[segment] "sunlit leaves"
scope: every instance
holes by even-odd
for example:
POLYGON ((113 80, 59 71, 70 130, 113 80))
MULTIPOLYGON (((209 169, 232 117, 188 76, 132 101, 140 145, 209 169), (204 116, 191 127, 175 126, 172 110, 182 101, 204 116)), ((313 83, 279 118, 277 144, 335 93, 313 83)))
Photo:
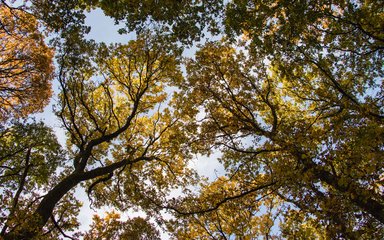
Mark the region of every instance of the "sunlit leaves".
POLYGON ((118 213, 111 211, 113 212, 107 212, 105 217, 103 218, 97 215, 93 215, 93 222, 90 229, 84 236, 84 240, 101 239, 105 240, 112 239, 128 239, 147 240, 151 240, 160 239, 159 233, 156 229, 152 223, 148 222, 148 219, 144 219, 140 217, 136 217, 125 221, 120 220, 120 216, 118 213))
POLYGON ((41 111, 48 102, 51 95, 51 82, 53 75, 53 66, 52 64, 53 50, 46 46, 44 42, 44 36, 40 32, 38 23, 35 17, 30 14, 18 9, 11 9, 2 3, 0 5, 0 21, 1 25, 0 32, 0 97, 0 121, 4 122, 11 117, 22 117, 34 112, 41 111))
MULTIPOLYGON (((356 83, 353 76, 342 73, 347 68, 341 68, 337 74, 338 65, 328 65, 326 69, 321 68, 327 63, 313 63, 310 58, 305 60, 304 65, 286 65, 285 58, 276 56, 271 62, 261 58, 250 49, 236 49, 228 44, 216 42, 206 44, 187 65, 188 80, 179 84, 183 91, 177 100, 184 102, 185 95, 189 99, 188 104, 183 104, 182 108, 193 122, 202 111, 204 115, 195 127, 199 137, 194 143, 199 153, 204 153, 206 149, 218 149, 223 152, 221 161, 226 168, 228 178, 238 181, 243 190, 276 181, 274 185, 265 188, 273 189, 268 195, 277 201, 282 201, 281 210, 279 218, 291 221, 290 208, 295 207, 306 213, 302 216, 309 221, 306 226, 299 226, 302 236, 315 237, 324 234, 331 238, 336 237, 381 236, 382 232, 374 230, 378 225, 382 224, 382 192, 378 191, 376 183, 380 181, 382 174, 382 120, 377 110, 371 113, 369 109, 378 109, 379 96, 370 97, 376 98, 375 105, 353 96, 356 92, 353 88, 360 84, 360 94, 364 96, 370 91, 378 91, 377 86, 368 81, 356 83), (332 224, 341 226, 336 230, 332 230, 328 227, 332 224), (356 219, 354 215, 359 215, 361 219, 356 219), (328 72, 331 67, 335 72, 328 72)), ((237 196, 239 193, 228 194, 216 189, 212 189, 213 199, 225 199, 237 196)), ((220 221, 210 214, 205 214, 204 218, 219 225, 220 221)), ((204 197, 210 186, 204 186, 199 197, 204 197)), ((216 228, 212 233, 219 234, 222 230, 216 228)), ((255 191, 262 195, 262 189, 255 191)), ((202 209, 210 209, 202 204, 202 209)), ((198 221, 192 228, 198 227, 198 221)), ((297 233, 291 232, 286 236, 297 233)))
POLYGON ((152 201, 160 201, 173 188, 179 187, 188 183, 193 175, 193 171, 187 168, 188 155, 184 150, 186 144, 181 124, 168 105, 167 88, 175 82, 181 82, 182 76, 179 67, 179 51, 177 47, 159 38, 146 34, 125 45, 98 46, 96 52, 85 57, 89 61, 81 61, 78 66, 67 65, 60 79, 62 90, 60 103, 57 107, 57 113, 68 132, 68 146, 74 159, 75 171, 89 171, 112 168, 101 174, 97 175, 85 184, 95 206, 111 205, 121 210, 140 207, 149 211, 153 210, 152 201))
MULTIPOLYGON (((384 208, 383 195, 383 64, 382 3, 378 1, 247 1, 168 1, 164 4, 157 1, 44 1, 32 1, 43 8, 42 14, 37 14, 53 29, 60 32, 62 39, 56 39, 60 49, 58 79, 61 91, 55 110, 67 134, 67 145, 72 166, 64 165, 60 176, 52 176, 59 156, 47 156, 51 148, 22 151, 11 155, 21 161, 6 160, 3 173, 15 175, 4 177, 8 189, 3 192, 17 200, 17 189, 41 187, 47 192, 40 203, 30 205, 37 211, 32 218, 36 224, 28 224, 17 229, 44 229, 52 236, 57 236, 58 231, 48 232, 57 217, 63 216, 71 231, 77 224, 74 214, 80 203, 70 204, 73 188, 82 182, 94 207, 111 206, 123 211, 128 209, 143 210, 161 223, 168 222, 159 213, 161 208, 172 210, 176 218, 168 221, 169 230, 179 239, 251 239, 257 237, 299 239, 379 239, 383 237, 384 208), (82 10, 98 7, 117 21, 126 21, 127 29, 143 34, 130 43, 106 46, 81 39, 88 29, 83 25, 84 17, 82 10), (211 183, 202 178, 198 186, 193 170, 188 168, 188 162, 196 153, 209 155, 219 150, 220 160, 226 172, 211 183), (198 48, 194 58, 181 60, 181 48, 200 38, 206 29, 213 34, 224 29, 222 41, 207 42, 198 48), (19 171, 29 172, 27 154, 40 163, 52 159, 52 168, 41 168, 31 179, 36 185, 21 183, 19 171), (183 196, 172 198, 168 195, 175 189, 180 190, 183 196), (185 80, 182 74, 180 63, 185 63, 185 80), (157 34, 148 34, 148 28, 157 34)), ((121 221, 116 213, 109 213, 105 218, 95 217, 88 238, 122 238, 127 231, 135 233, 153 229, 151 224, 140 218, 121 221)), ((35 133, 28 131, 27 136, 11 138, 6 132, 0 140, 11 152, 18 147, 13 142, 32 141, 27 137, 35 133)), ((15 10, 23 18, 31 18, 31 29, 36 30, 36 23, 31 16, 15 10)), ((7 224, 16 226, 18 219, 11 213, 7 224)), ((29 211, 24 207, 17 210, 20 217, 29 211)), ((3 198, 8 210, 13 203, 3 198)), ((44 66, 50 67, 49 58, 44 66)))
POLYGON ((172 223, 171 230, 178 239, 231 239, 235 237, 243 239, 252 239, 264 236, 273 237, 272 229, 279 212, 279 204, 278 200, 270 197, 268 188, 264 189, 260 188, 261 191, 244 189, 241 177, 238 183, 235 178, 229 179, 225 177, 221 177, 210 184, 205 184, 202 188, 198 201, 198 208, 204 209, 201 213, 179 217, 180 222, 172 223))

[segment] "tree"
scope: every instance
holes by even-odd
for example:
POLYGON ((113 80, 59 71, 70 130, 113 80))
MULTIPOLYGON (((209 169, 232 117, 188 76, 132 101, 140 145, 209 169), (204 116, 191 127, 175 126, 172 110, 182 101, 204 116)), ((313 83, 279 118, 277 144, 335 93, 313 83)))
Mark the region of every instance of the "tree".
POLYGON ((61 60, 62 66, 59 77, 62 90, 56 112, 68 134, 68 154, 60 176, 54 184, 46 189, 30 212, 32 216, 28 221, 20 222, 10 231, 5 231, 2 235, 6 239, 39 237, 43 233, 42 229, 53 215, 59 204, 80 182, 87 188, 90 196, 95 196, 94 201, 95 206, 106 204, 115 206, 119 209, 125 209, 133 205, 150 210, 150 199, 157 199, 163 196, 174 186, 181 186, 192 176, 190 170, 186 169, 186 163, 180 139, 183 135, 178 122, 161 103, 165 101, 167 96, 163 89, 168 82, 181 77, 178 67, 177 52, 161 47, 148 35, 126 45, 118 45, 107 47, 101 44, 93 54, 83 56, 83 61, 64 65, 65 54, 61 60))
MULTIPOLYGON (((6 239, 42 237, 46 232, 54 238, 77 226, 73 215, 79 203, 69 201, 76 186, 85 187, 96 208, 107 204, 122 211, 135 206, 158 218, 158 222, 166 222, 169 230, 176 238, 191 239, 269 238, 308 239, 380 239, 384 237, 383 166, 383 53, 384 49, 382 3, 378 1, 258 1, 236 0, 225 3, 218 1, 180 1, 160 7, 158 1, 65 1, 41 0, 33 2, 44 6, 40 18, 61 34, 57 40, 59 69, 57 76, 62 89, 55 111, 67 133, 67 155, 58 169, 61 173, 40 192, 29 212, 29 221, 15 216, 25 216, 8 201, 2 236, 6 239), (83 9, 99 7, 118 21, 128 19, 128 29, 145 33, 126 45, 105 46, 84 40, 83 9), (195 154, 208 154, 219 150, 226 174, 212 182, 200 181, 188 167, 188 161, 195 154), (179 45, 195 43, 207 26, 213 26, 211 31, 222 30, 222 41, 209 41, 200 46, 194 58, 185 60, 186 72, 184 79, 180 70, 180 49, 168 41, 180 40, 179 45), (167 222, 157 213, 168 208, 175 217, 167 222), (168 194, 175 187, 182 191, 183 195, 170 199, 168 194), (164 34, 153 38, 145 32, 146 28, 164 34), (159 29, 145 25, 149 22, 159 24, 159 29), (176 87, 172 98, 166 95, 176 87), (62 214, 64 222, 57 222, 62 214)), ((30 174, 25 155, 11 155, 3 173, 18 174, 15 178, 8 178, 11 199, 18 199, 18 189, 24 189, 20 173, 30 174)), ((96 218, 93 230, 87 236, 100 235, 98 224, 112 223, 107 232, 115 237, 126 231, 117 227, 118 216, 111 212, 106 219, 96 218)), ((139 222, 141 226, 150 226, 137 218, 128 224, 139 222)), ((28 203, 17 200, 20 207, 28 203)))
POLYGON ((24 117, 31 113, 41 111, 47 104, 51 95, 51 83, 53 76, 53 66, 52 62, 53 54, 53 50, 44 43, 44 37, 39 30, 39 25, 37 20, 34 16, 19 8, 13 8, 7 5, 2 1, 0 4, 0 33, 1 45, 0 52, 1 56, 0 61, 0 121, 3 122, 10 118, 24 117))
MULTIPOLYGON (((283 233, 292 234, 295 225, 304 230, 303 225, 298 224, 299 219, 306 219, 310 225, 330 238, 362 239, 383 238, 384 210, 382 180, 383 176, 382 147, 383 114, 382 95, 382 64, 377 60, 383 56, 383 42, 376 36, 377 32, 368 30, 364 26, 356 27, 351 19, 362 20, 356 16, 347 15, 348 21, 342 17, 328 16, 326 11, 307 26, 303 21, 287 21, 286 25, 276 22, 276 29, 271 26, 264 32, 250 33, 259 26, 251 22, 244 23, 248 31, 242 43, 243 51, 229 43, 214 42, 206 44, 187 65, 187 80, 179 83, 182 90, 177 107, 190 119, 191 134, 200 136, 193 140, 195 152, 207 153, 214 147, 223 153, 221 160, 226 169, 228 178, 237 185, 232 194, 224 191, 219 198, 215 189, 210 193, 215 205, 199 212, 224 211, 229 200, 253 198, 256 206, 263 202, 265 190, 286 210, 280 213, 284 222, 282 226, 283 233), (296 45, 288 41, 293 39, 277 31, 292 26, 303 29, 302 37, 296 39, 296 45), (269 49, 268 41, 276 41, 277 45, 269 49), (315 34, 319 35, 312 41, 308 40, 315 34), (205 115, 196 122, 201 112, 205 115), (263 45, 255 46, 259 39, 263 45), (330 38, 330 34, 342 36, 330 38), (322 44, 331 47, 326 50, 322 44), (333 27, 327 28, 324 22, 333 27)), ((186 208, 176 211, 182 215, 188 215, 197 212, 186 208)), ((225 215, 224 219, 237 214, 244 205, 240 204, 237 209, 225 215)), ((305 14, 309 7, 294 6, 293 9, 305 14)), ((366 13, 381 24, 381 18, 373 12, 366 13)), ((218 225, 220 221, 208 214, 208 219, 218 225)), ((360 14, 372 6, 362 5, 362 11, 353 10, 360 14)), ((256 6, 250 5, 245 10, 250 12, 256 6)), ((209 189, 203 188, 199 200, 209 189)), ((335 5, 328 11, 338 11, 335 5)), ((245 16, 244 21, 256 19, 245 16)), ((280 9, 281 5, 276 5, 272 10, 280 9)), ((196 223, 192 228, 199 228, 196 223)))
MULTIPOLYGON (((65 153, 57 141, 53 131, 42 123, 36 122, 25 123, 15 122, 12 126, 2 130, 0 134, 0 185, 2 190, 0 196, 1 236, 15 232, 19 224, 30 221, 32 216, 31 210, 37 207, 38 202, 41 198, 41 193, 54 186, 64 173, 60 173, 56 170, 63 168, 65 163, 65 153)), ((48 223, 41 235, 45 237, 57 237, 57 232, 51 231, 57 227, 61 229, 72 230, 79 226, 77 220, 74 216, 74 213, 79 210, 81 204, 74 198, 71 191, 58 204, 51 217, 52 222, 48 223)))

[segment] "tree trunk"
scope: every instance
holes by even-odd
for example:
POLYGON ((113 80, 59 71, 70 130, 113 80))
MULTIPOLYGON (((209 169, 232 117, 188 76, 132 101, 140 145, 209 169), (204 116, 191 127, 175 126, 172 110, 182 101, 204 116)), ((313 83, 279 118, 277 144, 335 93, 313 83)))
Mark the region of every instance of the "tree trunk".
POLYGON ((357 206, 371 215, 379 221, 384 224, 384 205, 379 202, 373 198, 371 193, 365 189, 363 189, 359 186, 353 183, 348 186, 340 185, 339 183, 339 179, 328 172, 324 170, 315 170, 315 174, 321 181, 325 182, 337 190, 342 193, 347 193, 350 197, 351 201, 357 206))
POLYGON ((384 224, 384 205, 379 201, 374 198, 369 190, 364 189, 354 182, 350 182, 349 184, 345 185, 340 184, 340 178, 325 170, 321 167, 311 161, 311 159, 303 158, 303 153, 296 150, 293 154, 295 155, 300 163, 304 164, 305 167, 314 171, 315 176, 321 181, 326 183, 334 188, 341 193, 346 194, 354 204, 375 218, 375 219, 384 224))
POLYGON ((78 184, 82 181, 82 174, 75 172, 65 178, 51 190, 46 194, 38 206, 31 220, 25 223, 17 230, 10 233, 4 235, 4 240, 25 240, 34 238, 41 230, 47 222, 51 216, 56 205, 62 198, 62 197, 78 184))

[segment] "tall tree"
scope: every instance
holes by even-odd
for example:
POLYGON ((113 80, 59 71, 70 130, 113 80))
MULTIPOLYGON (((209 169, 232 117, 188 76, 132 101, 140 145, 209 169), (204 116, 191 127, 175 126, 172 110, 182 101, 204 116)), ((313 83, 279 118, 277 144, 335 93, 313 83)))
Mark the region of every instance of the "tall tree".
MULTIPOLYGON (((35 6, 43 6, 39 17, 61 34, 55 45, 60 49, 58 79, 62 88, 56 111, 67 133, 68 154, 62 172, 31 208, 32 222, 14 216, 24 216, 13 211, 12 204, 7 206, 7 218, 2 235, 5 239, 38 237, 47 232, 54 237, 77 224, 73 220, 66 227, 57 223, 60 213, 72 213, 77 206, 77 202, 66 212, 72 189, 79 185, 86 188, 95 206, 110 205, 122 210, 137 206, 154 215, 161 208, 172 209, 176 217, 167 225, 177 238, 190 239, 270 238, 379 239, 384 237, 383 166, 383 71, 382 62, 384 49, 383 32, 383 3, 379 1, 250 1, 246 0, 222 1, 175 1, 163 6, 157 1, 74 1, 34 0, 35 6), (163 34, 183 44, 190 44, 201 37, 205 28, 214 32, 222 29, 223 41, 205 43, 192 59, 185 60, 187 80, 181 75, 178 49, 163 38, 153 39, 147 34, 126 45, 98 46, 84 40, 83 35, 87 31, 82 10, 98 6, 118 21, 127 20, 128 30, 144 31, 157 25, 163 34), (208 154, 218 150, 227 175, 210 182, 201 182, 197 191, 191 191, 186 185, 195 183, 193 172, 186 166, 192 154, 208 154), (176 186, 183 190, 183 197, 170 199, 166 194, 176 186), (174 84, 178 87, 171 102, 166 94, 167 87, 174 84)), ((14 177, 10 196, 16 200, 23 177, 14 177)), ((16 173, 29 172, 28 164, 23 164, 16 173)), ((111 235, 125 232, 112 225, 111 235)), ((24 163, 27 157, 18 155, 21 160, 6 160, 24 163)), ((116 223, 117 216, 112 214, 109 219, 116 223)), ((103 225, 108 219, 95 219, 103 225)))
MULTIPOLYGON (((227 172, 227 181, 220 180, 222 188, 212 190, 211 185, 203 186, 200 196, 186 200, 193 209, 183 208, 180 202, 173 207, 180 216, 188 216, 176 231, 178 236, 193 238, 201 237, 224 238, 231 236, 243 236, 249 232, 250 227, 243 229, 242 233, 233 228, 222 228, 232 217, 241 215, 244 220, 255 214, 262 214, 261 204, 266 208, 265 199, 275 198, 277 204, 274 213, 280 212, 280 235, 290 238, 312 238, 379 239, 383 237, 383 226, 384 222, 382 140, 383 110, 382 65, 384 51, 382 2, 339 1, 296 1, 235 1, 227 3, 226 12, 226 32, 230 43, 219 42, 206 44, 187 65, 188 79, 181 83, 180 103, 175 107, 183 110, 190 122, 191 135, 198 136, 191 145, 195 152, 208 153, 214 148, 222 152, 221 160, 227 172), (229 203, 248 200, 255 202, 248 210, 248 215, 241 214, 247 204, 239 204, 233 209, 229 203), (231 190, 224 189, 226 184, 236 184, 231 190), (203 202, 209 202, 210 206, 198 207, 203 202), (206 213, 200 217, 195 213, 206 213)), ((254 232, 254 236, 273 237, 254 232)), ((242 227, 241 219, 236 227, 242 227)))
POLYGON ((60 100, 56 108, 56 112, 67 132, 68 142, 68 157, 59 177, 55 183, 45 188, 44 193, 30 210, 32 217, 25 221, 18 222, 11 230, 2 232, 4 239, 30 238, 42 235, 47 225, 61 201, 77 186, 81 183, 86 187, 89 195, 93 197, 95 206, 108 204, 123 210, 133 206, 150 209, 151 201, 165 195, 174 186, 182 186, 191 176, 191 171, 185 168, 187 161, 182 150, 182 133, 177 119, 171 116, 170 110, 160 104, 167 100, 167 95, 164 89, 169 82, 182 77, 178 67, 177 50, 173 51, 171 47, 164 49, 165 43, 146 35, 125 45, 106 46, 102 45, 96 48, 97 52, 89 55, 83 55, 83 62, 77 58, 67 58, 65 54, 61 60, 62 67, 59 77, 61 88, 60 100))
POLYGON ((51 83, 53 76, 53 66, 52 62, 53 54, 53 50, 44 43, 44 37, 39 30, 39 25, 36 18, 22 9, 10 7, 1 0, 0 7, 0 37, 1 41, 0 56, 0 121, 3 122, 12 117, 24 117, 31 113, 41 111, 47 104, 51 95, 51 83))

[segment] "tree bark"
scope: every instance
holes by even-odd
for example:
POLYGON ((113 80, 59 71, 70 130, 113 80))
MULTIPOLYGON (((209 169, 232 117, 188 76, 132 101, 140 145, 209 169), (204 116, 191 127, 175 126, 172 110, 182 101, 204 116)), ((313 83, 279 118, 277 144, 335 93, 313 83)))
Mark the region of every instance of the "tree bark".
POLYGON ((331 186, 341 193, 346 194, 349 198, 355 205, 371 215, 377 220, 384 224, 384 204, 377 200, 373 198, 372 192, 359 186, 359 185, 351 181, 347 184, 340 184, 340 177, 334 175, 311 161, 311 159, 303 158, 303 152, 295 150, 294 155, 296 155, 299 162, 303 164, 307 169, 311 169, 319 180, 331 186))
POLYGON ((144 156, 132 160, 126 159, 114 163, 104 167, 100 167, 86 172, 75 171, 69 175, 60 182, 51 190, 46 194, 38 206, 34 214, 33 215, 33 219, 19 228, 19 231, 12 232, 4 235, 4 240, 16 240, 25 239, 25 240, 34 238, 41 230, 47 222, 51 216, 56 205, 64 196, 67 193, 78 184, 83 181, 94 179, 101 176, 111 173, 117 169, 122 167, 128 164, 132 164, 141 161, 151 161, 157 158, 145 157, 144 156))
POLYGON ((52 214, 53 210, 57 203, 61 200, 63 196, 67 193, 74 187, 81 182, 81 176, 83 175, 75 172, 65 178, 51 190, 46 194, 33 215, 33 218, 28 222, 22 225, 19 231, 12 232, 4 235, 4 240, 13 240, 20 239, 25 240, 34 238, 45 225, 52 214))
POLYGON ((339 183, 339 179, 330 173, 324 170, 316 170, 315 174, 321 181, 325 182, 336 189, 340 192, 349 194, 352 202, 357 206, 371 215, 379 221, 384 224, 384 205, 372 198, 370 192, 352 183, 348 186, 340 185, 339 183))

